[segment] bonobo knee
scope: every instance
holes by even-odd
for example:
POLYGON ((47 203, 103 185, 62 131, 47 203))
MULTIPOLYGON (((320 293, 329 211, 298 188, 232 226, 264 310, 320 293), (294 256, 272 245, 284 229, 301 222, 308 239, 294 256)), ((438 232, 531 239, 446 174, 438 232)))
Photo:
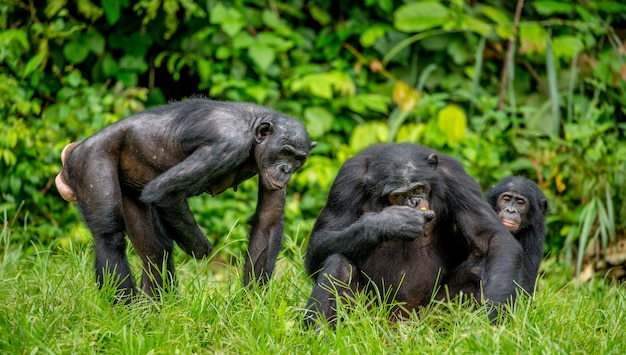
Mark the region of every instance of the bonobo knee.
POLYGON ((194 250, 192 253, 194 258, 197 259, 203 259, 208 257, 212 251, 212 247, 210 243, 206 243, 206 244, 196 248, 194 250))
POLYGON ((324 263, 323 268, 320 273, 320 276, 324 277, 324 275, 333 275, 336 279, 347 282, 351 278, 354 267, 350 260, 343 255, 339 254, 333 254, 326 258, 324 263))

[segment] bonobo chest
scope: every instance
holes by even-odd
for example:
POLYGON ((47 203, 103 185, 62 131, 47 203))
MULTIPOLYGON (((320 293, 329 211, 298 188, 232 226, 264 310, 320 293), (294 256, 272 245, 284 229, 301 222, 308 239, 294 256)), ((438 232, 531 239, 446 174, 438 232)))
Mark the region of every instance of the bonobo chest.
POLYGON ((205 191, 213 196, 220 194, 226 190, 232 187, 236 191, 239 184, 257 174, 257 172, 245 169, 244 170, 231 173, 218 177, 210 181, 205 191))

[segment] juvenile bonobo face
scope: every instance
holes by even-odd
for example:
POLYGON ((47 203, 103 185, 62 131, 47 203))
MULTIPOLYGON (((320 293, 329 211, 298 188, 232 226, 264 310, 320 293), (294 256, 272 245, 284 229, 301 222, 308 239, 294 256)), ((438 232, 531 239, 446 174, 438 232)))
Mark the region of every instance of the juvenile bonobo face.
POLYGON ((506 228, 514 235, 524 224, 527 218, 526 216, 528 211, 528 202, 525 197, 516 193, 509 191, 507 191, 499 195, 497 202, 497 206, 498 216, 506 228))
POLYGON ((425 182, 417 182, 405 188, 397 189, 391 192, 388 196, 389 203, 398 206, 405 206, 422 210, 427 210, 430 208, 428 200, 430 190, 430 186, 425 182))
POLYGON ((261 123, 257 129, 257 144, 255 150, 255 157, 263 183, 265 188, 271 190, 279 190, 286 187, 293 173, 297 170, 302 167, 310 151, 316 144, 316 142, 310 142, 303 125, 296 121, 294 122, 282 122, 275 124, 268 122, 261 123))

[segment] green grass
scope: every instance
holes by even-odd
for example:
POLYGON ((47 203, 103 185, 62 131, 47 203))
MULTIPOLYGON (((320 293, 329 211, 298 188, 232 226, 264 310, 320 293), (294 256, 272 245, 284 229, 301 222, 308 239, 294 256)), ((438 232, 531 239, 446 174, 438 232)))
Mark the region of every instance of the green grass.
POLYGON ((110 300, 111 290, 98 291, 94 281, 91 250, 86 245, 71 251, 42 249, 26 252, 20 245, 9 245, 10 232, 3 230, 0 244, 0 353, 13 354, 168 354, 215 353, 242 354, 422 354, 530 353, 535 354, 623 354, 626 348, 626 289, 599 279, 583 284, 570 282, 568 270, 556 261, 543 262, 545 272, 538 284, 538 290, 532 300, 522 299, 500 325, 491 326, 483 311, 458 302, 447 302, 431 306, 409 320, 397 323, 387 322, 388 307, 365 307, 361 297, 348 314, 344 308, 339 309, 342 319, 335 332, 325 326, 311 332, 302 326, 303 309, 312 286, 302 268, 303 248, 287 236, 285 246, 288 251, 280 256, 275 277, 265 290, 249 291, 241 287, 240 267, 224 266, 215 262, 190 260, 177 253, 178 291, 158 301, 144 299, 129 306, 112 306, 110 300))

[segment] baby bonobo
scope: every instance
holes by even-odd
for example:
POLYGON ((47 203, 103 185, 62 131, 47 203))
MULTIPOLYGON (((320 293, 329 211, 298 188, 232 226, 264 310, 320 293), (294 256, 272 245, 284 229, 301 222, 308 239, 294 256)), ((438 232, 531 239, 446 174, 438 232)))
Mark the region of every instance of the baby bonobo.
POLYGON ((101 287, 108 276, 116 283, 121 297, 135 294, 135 285, 125 253, 125 233, 144 263, 142 289, 150 295, 173 282, 174 269, 171 256, 174 241, 187 253, 197 258, 206 257, 212 251, 212 246, 189 210, 187 198, 206 192, 214 196, 258 174, 259 178, 257 210, 251 220, 250 242, 245 266, 244 283, 249 286, 266 283, 271 276, 282 239, 286 187, 293 173, 302 166, 316 142, 311 142, 303 124, 294 118, 254 104, 215 101, 204 99, 192 99, 147 110, 110 125, 82 142, 70 143, 62 154, 64 165, 56 180, 58 191, 67 201, 76 201, 83 216, 94 237, 96 278, 101 287))
MULTIPOLYGON (((497 214, 501 222, 522 246, 523 250, 521 286, 528 295, 532 295, 538 273, 539 265, 543 256, 544 240, 546 232, 546 215, 549 208, 547 199, 537 184, 527 178, 512 176, 503 179, 487 192, 487 200, 497 214)), ((469 255, 468 260, 457 267, 446 282, 447 287, 439 292, 439 298, 445 298, 445 294, 452 298, 461 292, 478 298, 482 298, 481 288, 484 277, 485 266, 478 251, 474 250, 469 255)))

